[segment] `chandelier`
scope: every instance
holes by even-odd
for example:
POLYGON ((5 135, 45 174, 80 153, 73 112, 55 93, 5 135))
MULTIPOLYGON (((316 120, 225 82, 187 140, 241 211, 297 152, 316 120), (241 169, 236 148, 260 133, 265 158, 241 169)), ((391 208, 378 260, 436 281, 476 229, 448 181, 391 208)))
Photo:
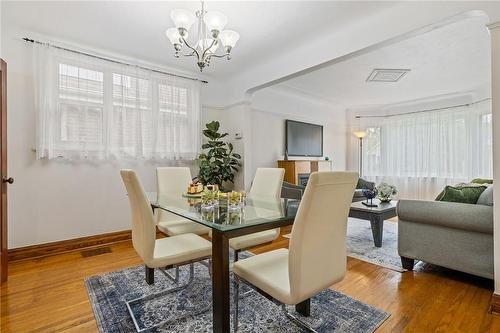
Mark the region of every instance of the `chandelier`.
POLYGON ((237 32, 230 30, 223 30, 227 22, 227 18, 224 14, 217 12, 208 12, 204 10, 204 4, 202 0, 200 10, 195 13, 182 9, 175 9, 170 13, 175 26, 166 30, 166 35, 174 47, 175 51, 174 57, 179 58, 184 45, 188 49, 188 53, 181 55, 186 56, 193 56, 197 58, 197 64, 200 71, 209 66, 212 58, 225 58, 229 61, 231 51, 240 37, 237 32), (195 21, 198 21, 197 30, 197 37, 193 45, 188 42, 190 30, 195 21), (221 43, 224 49, 224 53, 216 54, 217 50, 221 43))

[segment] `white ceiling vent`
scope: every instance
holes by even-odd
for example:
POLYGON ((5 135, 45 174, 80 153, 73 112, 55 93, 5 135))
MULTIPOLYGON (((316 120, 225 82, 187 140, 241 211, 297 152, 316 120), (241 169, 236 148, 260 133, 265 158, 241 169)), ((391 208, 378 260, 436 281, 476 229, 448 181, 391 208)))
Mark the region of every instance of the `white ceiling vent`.
POLYGON ((410 69, 374 69, 366 81, 369 82, 396 82, 398 81, 410 71, 410 69))

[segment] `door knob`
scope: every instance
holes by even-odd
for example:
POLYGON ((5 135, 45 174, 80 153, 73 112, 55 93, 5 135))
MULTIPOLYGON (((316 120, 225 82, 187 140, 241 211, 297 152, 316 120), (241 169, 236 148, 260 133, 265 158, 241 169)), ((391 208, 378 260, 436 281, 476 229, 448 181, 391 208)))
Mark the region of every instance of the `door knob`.
POLYGON ((14 181, 15 180, 11 177, 8 178, 4 176, 3 178, 2 176, 2 181, 3 183, 7 183, 12 184, 14 181))

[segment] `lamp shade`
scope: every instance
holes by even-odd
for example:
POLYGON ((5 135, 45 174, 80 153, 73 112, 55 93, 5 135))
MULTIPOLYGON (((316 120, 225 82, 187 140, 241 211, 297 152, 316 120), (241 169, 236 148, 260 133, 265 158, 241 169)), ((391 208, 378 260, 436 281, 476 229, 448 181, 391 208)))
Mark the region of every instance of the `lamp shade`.
MULTIPOLYGON (((177 28, 168 28, 165 33, 167 37, 173 45, 177 44, 181 44, 180 38, 181 38, 180 34, 177 28)), ((187 37, 188 36, 184 37, 187 38, 187 37)))
POLYGON ((171 13, 171 19, 173 20, 174 24, 178 29, 180 28, 184 29, 188 31, 196 20, 196 16, 192 12, 182 9, 174 9, 171 13))
POLYGON ((228 30, 223 30, 219 35, 219 37, 224 47, 228 46, 232 48, 233 48, 238 40, 239 40, 240 36, 236 31, 228 30))
POLYGON ((223 29, 227 23, 227 17, 223 14, 219 12, 208 12, 204 15, 203 19, 207 27, 208 31, 212 31, 215 30, 219 32, 223 30, 223 29))
POLYGON ((366 131, 354 131, 353 133, 356 137, 361 139, 362 138, 366 137, 367 133, 366 131))

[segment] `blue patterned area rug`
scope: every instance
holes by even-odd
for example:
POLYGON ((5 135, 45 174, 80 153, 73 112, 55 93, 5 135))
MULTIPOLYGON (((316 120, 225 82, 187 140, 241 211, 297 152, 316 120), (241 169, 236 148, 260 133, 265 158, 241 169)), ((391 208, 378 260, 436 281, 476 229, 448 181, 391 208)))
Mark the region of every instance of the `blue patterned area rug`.
MULTIPOLYGON (((168 320, 169 322, 160 327, 150 329, 146 332, 212 332, 211 291, 211 280, 206 267, 198 263, 195 266, 195 280, 183 290, 152 300, 136 304, 132 308, 138 320, 139 327, 150 328, 156 324, 168 320), (207 306, 209 310, 200 315, 190 315, 207 306)), ((144 266, 137 266, 122 270, 88 278, 85 281, 100 333, 136 332, 135 328, 124 301, 148 295, 169 288, 176 286, 159 271, 155 272, 155 284, 151 286, 147 285, 144 278, 144 266)), ((389 317, 388 313, 354 299, 339 292, 329 289, 312 298, 310 318, 301 317, 312 325, 318 332, 373 332, 389 317)), ((284 315, 279 307, 256 292, 251 292, 240 297, 239 324, 239 332, 304 332, 284 315)), ((181 270, 181 286, 188 280, 189 270, 184 266, 181 270)), ((248 286, 241 284, 240 295, 250 290, 248 286)), ((290 306, 289 311, 300 317, 290 306)), ((243 252, 242 257, 252 255, 243 252)))
POLYGON ((362 260, 400 272, 405 272, 406 270, 402 268, 401 261, 398 251, 398 226, 397 222, 389 221, 384 221, 383 234, 383 238, 382 248, 375 247, 371 230, 370 221, 353 218, 349 218, 347 228, 347 234, 346 243, 348 256, 362 260))

